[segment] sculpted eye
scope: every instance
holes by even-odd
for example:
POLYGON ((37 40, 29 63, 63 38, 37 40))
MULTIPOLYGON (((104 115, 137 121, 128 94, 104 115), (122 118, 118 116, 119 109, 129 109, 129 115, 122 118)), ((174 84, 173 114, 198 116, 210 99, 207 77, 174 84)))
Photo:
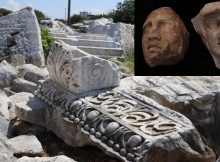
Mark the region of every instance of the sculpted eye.
POLYGON ((205 22, 205 26, 210 29, 214 29, 220 27, 220 20, 211 20, 213 19, 209 20, 205 22))
POLYGON ((144 31, 145 31, 151 28, 152 27, 152 23, 150 22, 149 22, 145 24, 144 27, 144 31))
POLYGON ((161 20, 157 23, 160 25, 171 25, 171 22, 168 20, 161 20))

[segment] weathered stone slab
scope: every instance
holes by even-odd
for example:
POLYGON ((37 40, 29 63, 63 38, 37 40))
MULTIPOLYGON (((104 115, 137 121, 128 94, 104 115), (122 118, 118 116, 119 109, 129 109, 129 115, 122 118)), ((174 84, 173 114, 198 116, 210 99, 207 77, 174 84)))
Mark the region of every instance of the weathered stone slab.
POLYGON ((0 88, 3 88, 8 87, 12 85, 13 80, 17 78, 17 70, 9 64, 8 64, 5 60, 1 62, 0 65, 0 88))
MULTIPOLYGON (((164 153, 175 154, 176 155, 172 162, 178 162, 183 159, 190 161, 214 161, 215 157, 212 151, 204 145, 199 137, 199 134, 189 120, 182 115, 160 105, 148 98, 139 95, 133 92, 120 91, 116 90, 107 91, 103 92, 99 91, 89 93, 86 97, 78 97, 71 94, 54 84, 46 80, 41 86, 36 94, 38 96, 53 107, 53 112, 44 109, 51 114, 43 116, 48 120, 40 122, 53 131, 56 135, 64 140, 68 144, 73 146, 94 145, 100 148, 106 153, 116 157, 124 161, 156 161, 171 162, 171 156, 163 157, 164 153), (160 157, 158 154, 158 159, 154 160, 157 153, 152 150, 160 150, 160 157)), ((32 112, 28 110, 30 115, 22 115, 18 113, 17 115, 24 120, 37 124, 41 121, 42 115, 47 113, 32 112), (41 120, 33 120, 33 116, 41 120)), ((25 107, 32 109, 28 104, 16 105, 16 111, 27 111, 25 107)))
POLYGON ((35 157, 33 158, 29 157, 25 157, 25 156, 21 158, 20 158, 15 162, 75 162, 74 160, 62 155, 58 156, 52 157, 35 157))
POLYGON ((64 43, 60 43, 56 42, 53 47, 48 57, 48 68, 50 80, 51 80, 65 89, 70 92, 77 94, 99 89, 106 88, 114 87, 119 85, 119 77, 117 72, 118 68, 117 68, 116 64, 89 54, 75 47, 70 46, 64 43))
POLYGON ((9 121, 8 121, 3 117, 0 115, 0 162, 14 162, 16 158, 13 155, 12 149, 9 144, 8 146, 7 140, 7 136, 10 137, 11 135, 11 131, 9 130, 11 130, 9 125, 9 121))
POLYGON ((2 91, 0 91, 0 116, 2 116, 6 118, 7 119, 9 119, 9 113, 10 103, 9 105, 10 101, 6 94, 2 91))
POLYGON ((37 84, 26 80, 21 78, 18 78, 13 81, 13 86, 12 84, 11 90, 15 92, 23 92, 34 93, 34 92, 37 88, 37 84))
POLYGON ((19 72, 19 76, 25 79, 26 80, 36 83, 38 83, 39 80, 42 80, 47 78, 49 74, 46 67, 44 68, 40 68, 34 65, 30 64, 24 64, 26 65, 18 66, 17 68, 19 72))
POLYGON ((44 57, 41 40, 40 30, 38 22, 36 17, 33 11, 26 10, 22 10, 0 18, 0 36, 1 34, 0 43, 0 60, 4 59, 10 55, 15 55, 19 54, 25 57, 26 64, 27 63, 36 64, 34 65, 39 66, 45 65, 44 64, 44 57))
POLYGON ((15 162, 16 160, 16 159, 13 155, 13 151, 12 153, 11 148, 7 143, 5 139, 1 137, 1 131, 0 133, 0 151, 1 149, 0 154, 0 162, 15 162))
POLYGON ((29 101, 33 96, 33 94, 24 92, 18 92, 20 93, 15 93, 15 94, 10 96, 9 98, 10 102, 10 107, 9 112, 10 120, 16 118, 15 109, 15 104, 17 104, 29 101))
POLYGON ((16 154, 22 156, 38 156, 42 155, 43 151, 43 149, 41 144, 36 137, 37 136, 29 135, 31 136, 25 135, 20 135, 22 136, 13 137, 15 138, 8 139, 7 143, 12 147, 14 154, 16 154))

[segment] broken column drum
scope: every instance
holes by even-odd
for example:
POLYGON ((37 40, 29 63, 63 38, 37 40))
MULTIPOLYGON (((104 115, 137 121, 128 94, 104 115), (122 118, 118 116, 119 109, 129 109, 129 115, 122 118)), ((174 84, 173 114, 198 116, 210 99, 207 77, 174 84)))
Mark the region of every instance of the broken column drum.
POLYGON ((186 29, 184 24, 175 11, 168 7, 162 7, 151 12, 147 18, 143 26, 142 47, 145 61, 151 68, 161 65, 173 65, 178 63, 183 60, 187 49, 188 49, 189 35, 188 31, 186 29))
MULTIPOLYGON (((165 107, 156 105, 153 100, 137 94, 131 91, 121 90, 113 87, 119 86, 119 78, 115 64, 97 57, 88 54, 74 47, 61 43, 55 43, 48 57, 48 67, 50 79, 43 81, 39 86, 35 94, 37 96, 50 105, 55 109, 59 111, 62 118, 72 126, 72 133, 77 135, 79 131, 89 139, 84 141, 83 145, 93 145, 97 146, 107 153, 124 161, 132 161, 137 162, 152 161, 152 151, 158 147, 158 145, 166 143, 167 145, 173 141, 177 141, 177 145, 181 145, 181 140, 184 139, 184 145, 188 148, 192 147, 187 143, 198 138, 194 127, 188 119, 182 115, 165 107)), ((200 142, 195 142, 194 152, 200 152, 189 162, 192 162, 194 159, 204 161, 208 159, 203 157, 207 150, 200 142)), ((187 150, 184 158, 180 155, 175 157, 172 162, 176 162, 181 158, 190 159, 191 149, 187 150)), ((79 141, 79 137, 73 138, 77 147, 83 141, 79 141)), ((168 157, 165 161, 171 162, 168 157)))

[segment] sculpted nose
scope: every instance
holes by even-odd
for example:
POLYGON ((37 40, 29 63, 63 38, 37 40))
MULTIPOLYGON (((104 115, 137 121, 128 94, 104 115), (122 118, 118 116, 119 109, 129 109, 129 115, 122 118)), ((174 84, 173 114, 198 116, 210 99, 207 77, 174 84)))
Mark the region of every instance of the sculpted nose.
POLYGON ((153 28, 149 31, 148 35, 148 39, 149 41, 156 40, 160 40, 161 39, 160 32, 160 31, 155 28, 153 28))

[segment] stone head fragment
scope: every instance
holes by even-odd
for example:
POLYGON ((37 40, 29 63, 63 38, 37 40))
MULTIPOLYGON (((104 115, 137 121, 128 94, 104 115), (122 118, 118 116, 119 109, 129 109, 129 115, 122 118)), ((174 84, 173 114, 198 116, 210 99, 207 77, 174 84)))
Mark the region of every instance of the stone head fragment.
POLYGON ((148 16, 143 26, 142 47, 145 61, 150 67, 154 67, 160 65, 173 65, 178 63, 184 59, 185 54, 188 47, 189 38, 189 34, 184 24, 180 18, 175 12, 175 11, 168 7, 161 7, 151 12, 148 16))
POLYGON ((211 54, 214 60, 215 64, 218 69, 220 69, 220 2, 212 2, 214 3, 209 3, 204 6, 201 10, 198 15, 193 18, 192 21, 194 27, 196 31, 201 37, 204 43, 211 54))

